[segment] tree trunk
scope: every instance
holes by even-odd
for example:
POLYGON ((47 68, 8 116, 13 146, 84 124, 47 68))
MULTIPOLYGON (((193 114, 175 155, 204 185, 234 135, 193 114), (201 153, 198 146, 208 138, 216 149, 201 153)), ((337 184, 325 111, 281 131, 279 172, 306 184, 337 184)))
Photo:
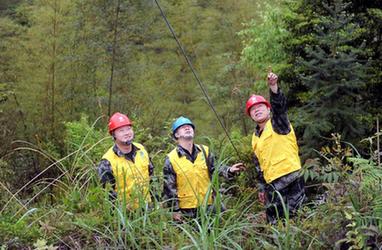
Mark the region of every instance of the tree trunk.
POLYGON ((53 32, 52 36, 53 36, 52 50, 52 54, 50 72, 50 89, 51 95, 50 112, 51 132, 52 137, 54 138, 55 130, 55 86, 56 74, 55 76, 56 64, 57 44, 56 45, 57 27, 57 0, 55 0, 54 3, 54 11, 53 28, 53 32))
POLYGON ((111 113, 112 91, 112 90, 114 74, 114 70, 116 54, 117 39, 118 31, 118 23, 120 8, 120 0, 117 0, 116 12, 115 13, 115 18, 113 26, 113 30, 114 34, 113 35, 112 54, 112 58, 110 72, 109 91, 108 110, 108 114, 110 117, 111 113))

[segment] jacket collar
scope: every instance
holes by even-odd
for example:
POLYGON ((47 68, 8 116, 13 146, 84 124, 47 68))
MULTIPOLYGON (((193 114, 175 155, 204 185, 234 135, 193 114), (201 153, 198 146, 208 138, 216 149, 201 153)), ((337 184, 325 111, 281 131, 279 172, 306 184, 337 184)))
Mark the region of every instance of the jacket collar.
POLYGON ((129 155, 133 156, 137 153, 135 152, 139 149, 133 144, 135 143, 132 143, 132 150, 128 153, 124 153, 120 150, 116 144, 115 143, 113 147, 113 151, 117 156, 122 157, 120 156, 125 156, 129 155))
POLYGON ((199 153, 201 150, 198 145, 194 144, 193 145, 193 152, 189 152, 178 144, 176 148, 177 153, 179 157, 186 156, 188 158, 196 159, 196 157, 199 153))
POLYGON ((263 132, 266 128, 268 124, 268 122, 271 122, 271 119, 269 119, 266 123, 263 130, 260 131, 260 126, 258 125, 256 125, 255 131, 255 135, 259 137, 260 137, 263 132))

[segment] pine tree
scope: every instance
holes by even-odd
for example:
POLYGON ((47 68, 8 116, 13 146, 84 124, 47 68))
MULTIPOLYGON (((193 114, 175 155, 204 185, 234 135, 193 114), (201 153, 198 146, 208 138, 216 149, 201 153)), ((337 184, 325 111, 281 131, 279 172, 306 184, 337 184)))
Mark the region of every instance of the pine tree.
POLYGON ((367 79, 366 73, 367 67, 367 63, 358 59, 362 51, 362 46, 354 47, 352 42, 362 31, 358 25, 353 22, 352 17, 346 11, 348 4, 344 4, 341 0, 336 0, 332 6, 323 4, 328 15, 321 17, 321 23, 315 27, 314 39, 318 41, 318 45, 308 46, 305 47, 306 58, 299 61, 304 70, 300 76, 302 85, 308 90, 304 95, 305 105, 299 112, 299 118, 305 128, 303 136, 304 141, 308 147, 318 146, 323 137, 328 136, 333 132, 339 132, 348 140, 357 138, 364 133, 363 128, 362 119, 366 114, 364 111, 364 101, 361 94, 366 85, 367 79))
MULTIPOLYGON (((284 11, 283 18, 288 35, 282 42, 284 49, 288 54, 288 66, 280 73, 280 77, 288 87, 288 105, 290 108, 290 117, 298 134, 307 136, 308 131, 304 131, 307 123, 319 126, 320 120, 311 115, 308 122, 307 117, 302 115, 305 111, 304 107, 308 102, 311 97, 310 90, 306 84, 302 82, 303 78, 301 75, 310 74, 305 64, 300 62, 311 60, 312 50, 318 53, 317 46, 324 49, 326 53, 331 54, 323 46, 321 40, 323 36, 318 36, 320 27, 328 27, 327 18, 330 18, 330 12, 324 4, 333 6, 336 1, 300 0, 288 2, 288 11, 284 11)), ((382 98, 380 94, 382 86, 381 70, 382 60, 381 54, 382 38, 381 34, 382 26, 382 1, 350 1, 343 10, 347 16, 355 26, 352 31, 349 27, 348 33, 342 33, 343 37, 350 39, 345 43, 350 48, 354 48, 353 54, 361 65, 368 76, 364 87, 357 93, 366 115, 361 116, 363 125, 361 130, 351 136, 356 142, 375 132, 374 126, 376 117, 380 115, 380 107, 382 103, 382 98), (357 51, 360 47, 363 49, 357 51)), ((320 146, 321 140, 309 140, 309 145, 316 148, 320 146)), ((336 131, 342 133, 341 129, 344 125, 332 123, 336 131)), ((311 129, 319 134, 318 129, 311 129)), ((320 32, 327 32, 327 28, 320 32)), ((341 52, 345 52, 344 47, 341 52)), ((351 49, 346 52, 350 53, 351 49)), ((343 132, 348 133, 348 130, 343 132)))

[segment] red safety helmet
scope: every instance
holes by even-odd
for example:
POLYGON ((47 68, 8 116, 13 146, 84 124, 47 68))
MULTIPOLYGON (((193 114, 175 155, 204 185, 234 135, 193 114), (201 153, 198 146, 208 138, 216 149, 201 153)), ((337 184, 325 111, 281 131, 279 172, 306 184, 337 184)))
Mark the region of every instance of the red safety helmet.
POLYGON ((247 100, 246 105, 246 114, 250 116, 250 111, 251 107, 257 104, 263 103, 269 108, 271 108, 271 106, 267 100, 262 96, 258 95, 251 95, 251 97, 247 100))
POLYGON ((110 134, 116 129, 125 126, 131 126, 132 124, 132 123, 129 118, 125 115, 118 112, 116 113, 114 113, 110 118, 108 125, 108 129, 110 134))

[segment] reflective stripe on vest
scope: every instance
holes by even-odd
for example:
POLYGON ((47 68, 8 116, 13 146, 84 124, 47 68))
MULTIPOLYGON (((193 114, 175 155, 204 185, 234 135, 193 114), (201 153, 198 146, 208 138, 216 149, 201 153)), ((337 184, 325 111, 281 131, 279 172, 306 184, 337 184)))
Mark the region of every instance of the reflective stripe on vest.
MULTIPOLYGON (((205 204, 205 200, 207 193, 209 193, 208 204, 212 204, 212 190, 210 190, 210 180, 207 163, 205 158, 201 149, 199 149, 199 152, 193 164, 191 161, 190 161, 184 156, 179 157, 178 153, 176 148, 168 154, 169 159, 174 170, 176 174, 177 186, 177 191, 179 203, 179 207, 183 209, 192 208, 196 208, 201 205, 205 204)), ((204 147, 207 157, 208 155, 208 147, 201 145, 195 145, 198 147, 204 147)))
POLYGON ((117 156, 111 147, 102 158, 109 161, 111 165, 113 174, 116 180, 116 184, 115 191, 117 192, 118 196, 121 201, 126 201, 127 204, 133 208, 137 208, 142 201, 149 202, 152 200, 149 194, 149 184, 150 180, 149 173, 149 158, 148 154, 143 145, 137 143, 133 143, 137 149, 136 154, 134 160, 135 162, 128 160, 123 156, 117 156))
POLYGON ((301 169, 300 159, 298 155, 298 147, 295 134, 292 125, 290 125, 291 131, 286 135, 282 135, 278 134, 273 130, 271 120, 268 120, 260 137, 258 137, 254 132, 252 139, 252 148, 258 159, 265 180, 268 184, 278 178, 295 171, 301 169))

